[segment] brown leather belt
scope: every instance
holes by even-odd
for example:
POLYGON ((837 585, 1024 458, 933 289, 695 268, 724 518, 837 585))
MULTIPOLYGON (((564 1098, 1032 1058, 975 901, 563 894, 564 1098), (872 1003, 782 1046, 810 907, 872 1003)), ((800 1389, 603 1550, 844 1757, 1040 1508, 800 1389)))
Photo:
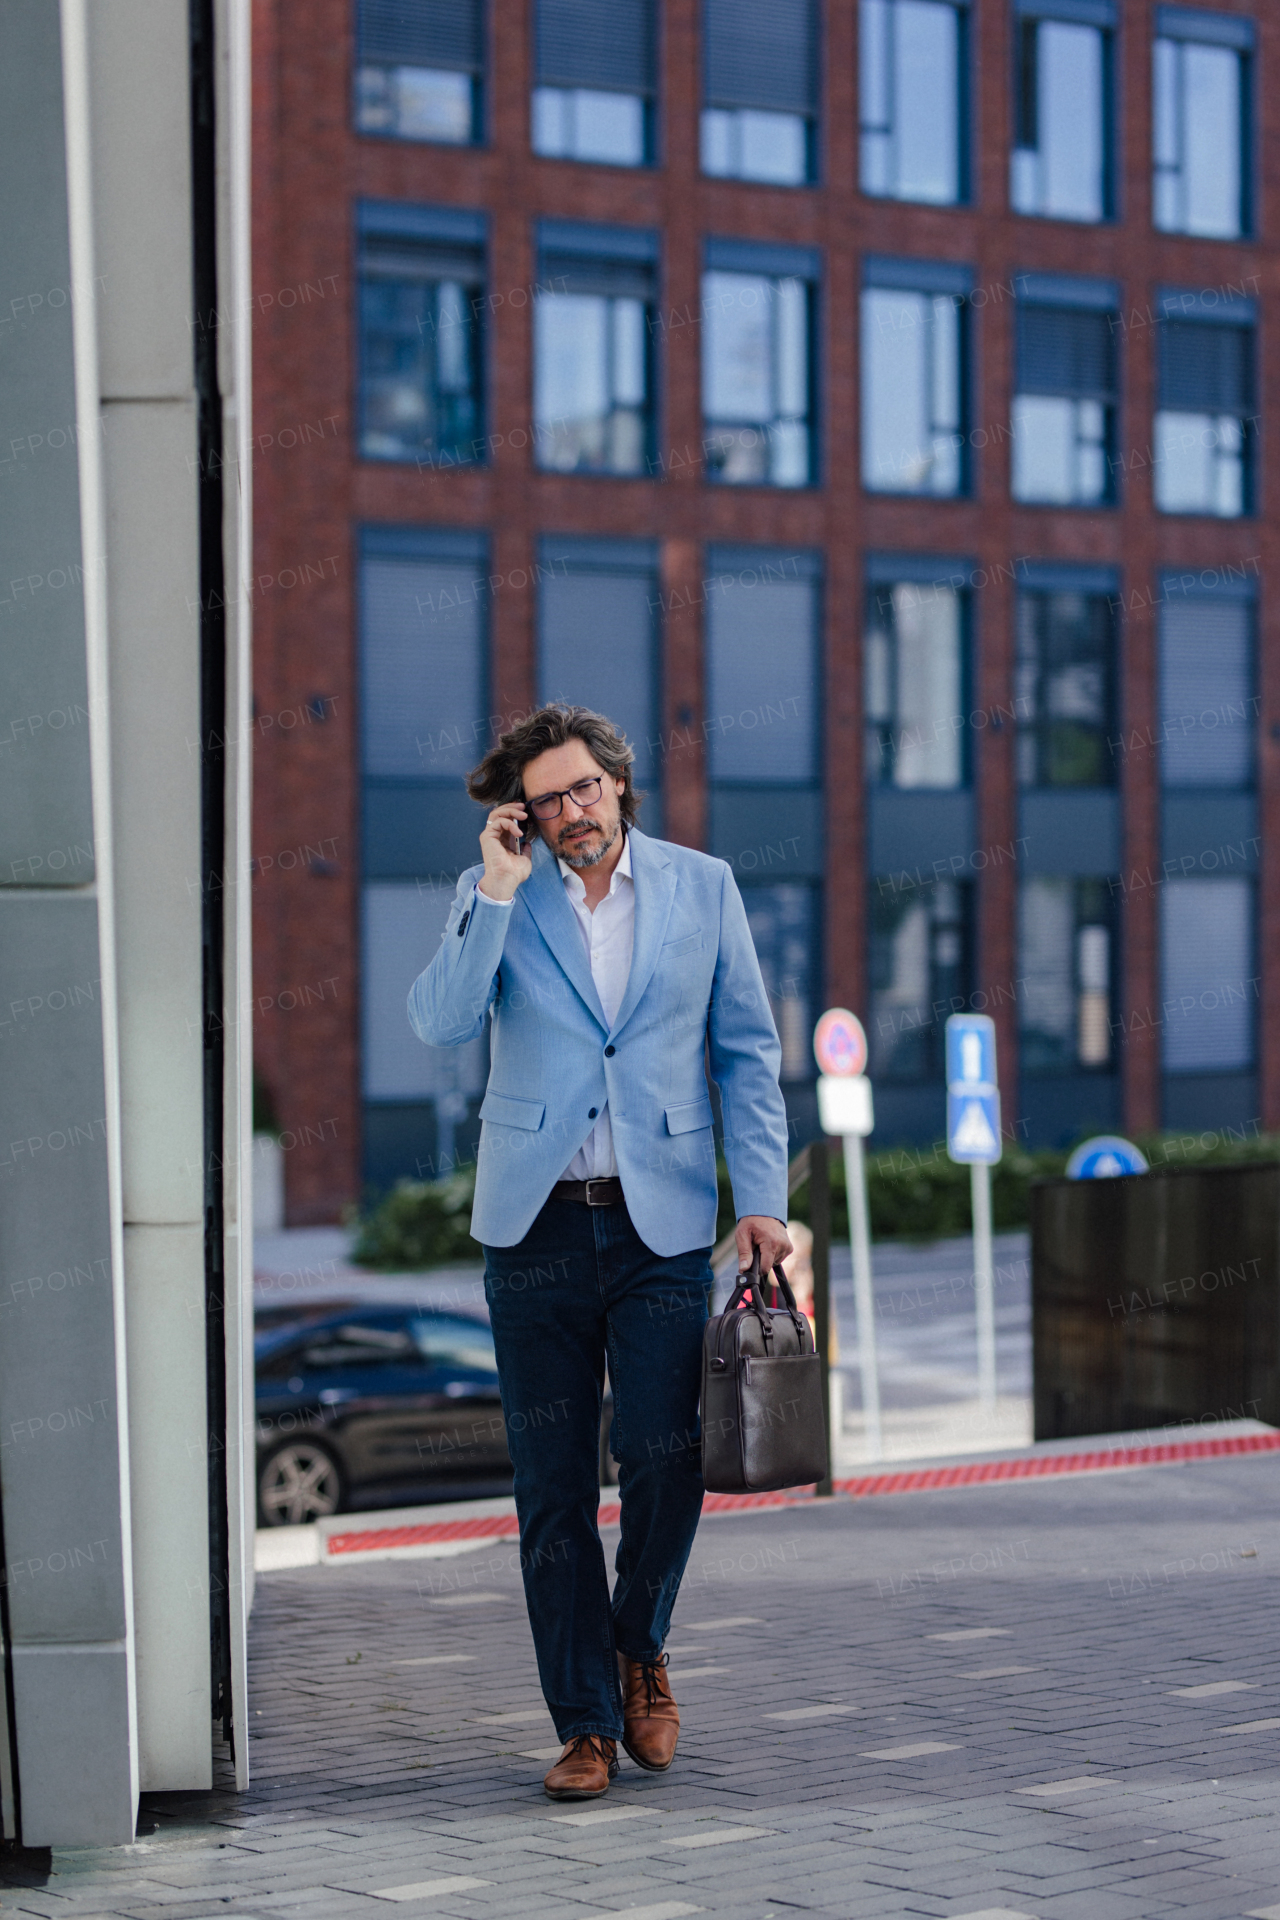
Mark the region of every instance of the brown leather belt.
POLYGON ((578 1202, 594 1207, 610 1206, 622 1203, 624 1198, 621 1180, 616 1177, 604 1177, 581 1181, 559 1180, 552 1189, 552 1197, 563 1200, 578 1202))

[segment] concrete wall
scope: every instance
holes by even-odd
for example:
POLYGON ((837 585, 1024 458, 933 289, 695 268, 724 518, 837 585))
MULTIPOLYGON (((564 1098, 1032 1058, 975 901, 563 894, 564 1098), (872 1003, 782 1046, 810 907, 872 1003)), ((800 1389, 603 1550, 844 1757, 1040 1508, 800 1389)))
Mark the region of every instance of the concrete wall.
MULTIPOLYGON (((202 955, 200 526, 193 335, 190 62, 187 10, 166 0, 13 0, 0 26, 0 247, 18 300, 0 343, 0 398, 13 432, 0 538, 0 760, 0 1204, 0 1485, 15 1726, 1 1730, 4 1828, 32 1846, 129 1840, 139 1791, 211 1785, 210 1608, 210 1529, 205 1173, 211 1154, 224 1171, 230 1419, 251 1418, 240 1298, 244 1047, 234 1021, 249 957, 233 873, 247 846, 244 768, 229 775, 228 916, 226 1131, 206 1139, 202 955)), ((238 1430, 229 1436, 236 1716, 244 1724, 244 1434, 238 1430)), ((230 311, 236 255, 230 188, 234 119, 223 79, 222 182, 230 311)), ((232 712, 239 714, 248 628, 239 603, 229 611, 232 712)), ((248 369, 229 328, 222 379, 235 449, 235 379, 248 369)), ((236 580, 244 525, 234 487, 224 546, 236 580)), ((219 19, 226 65, 245 10, 232 0, 219 19)))

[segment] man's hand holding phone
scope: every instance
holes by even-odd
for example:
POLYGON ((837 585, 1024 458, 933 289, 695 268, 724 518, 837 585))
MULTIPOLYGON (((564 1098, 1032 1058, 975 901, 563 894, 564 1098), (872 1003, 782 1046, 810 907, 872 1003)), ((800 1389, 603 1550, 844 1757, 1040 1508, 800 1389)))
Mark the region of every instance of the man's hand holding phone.
POLYGON ((532 823, 523 802, 510 802, 494 807, 479 838, 484 860, 484 872, 477 890, 496 902, 510 902, 518 887, 531 875, 532 857, 525 849, 533 839, 532 823))

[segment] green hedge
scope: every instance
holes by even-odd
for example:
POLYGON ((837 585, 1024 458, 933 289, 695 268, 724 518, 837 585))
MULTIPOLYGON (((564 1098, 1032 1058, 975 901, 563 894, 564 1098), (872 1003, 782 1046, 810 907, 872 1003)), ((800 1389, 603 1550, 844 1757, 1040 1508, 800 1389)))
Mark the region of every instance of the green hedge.
MULTIPOLYGON (((437 1182, 404 1181, 350 1218, 357 1234, 351 1257, 356 1264, 378 1271, 415 1271, 437 1265, 481 1259, 481 1250, 468 1231, 474 1184, 474 1167, 437 1182)), ((942 1144, 930 1149, 900 1148, 868 1156, 868 1192, 873 1240, 930 1240, 971 1230, 969 1169, 950 1162, 942 1144)), ((1197 1135, 1162 1133, 1136 1138, 1153 1168, 1280 1159, 1280 1135, 1233 1136, 1216 1132, 1197 1135)), ((1062 1175, 1067 1151, 1014 1149, 1007 1151, 993 1174, 993 1217, 996 1230, 1017 1229, 1029 1221, 1029 1189, 1034 1181, 1062 1175)), ((849 1238, 842 1155, 831 1152, 833 1238, 849 1238)), ((718 1164, 719 1198, 718 1238, 731 1229, 735 1218, 727 1169, 722 1159, 718 1164)), ((801 1189, 792 1202, 792 1217, 809 1220, 808 1189, 801 1189)))

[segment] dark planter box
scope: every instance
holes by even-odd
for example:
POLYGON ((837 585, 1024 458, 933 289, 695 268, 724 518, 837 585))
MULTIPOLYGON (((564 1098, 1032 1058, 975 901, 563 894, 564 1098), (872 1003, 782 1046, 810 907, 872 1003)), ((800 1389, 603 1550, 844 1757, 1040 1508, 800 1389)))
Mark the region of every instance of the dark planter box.
POLYGON ((1252 1418, 1280 1426, 1280 1163, 1174 1171, 1107 1180, 1042 1182, 1031 1189, 1034 1415, 1036 1441, 1137 1429, 1193 1420, 1252 1418))

